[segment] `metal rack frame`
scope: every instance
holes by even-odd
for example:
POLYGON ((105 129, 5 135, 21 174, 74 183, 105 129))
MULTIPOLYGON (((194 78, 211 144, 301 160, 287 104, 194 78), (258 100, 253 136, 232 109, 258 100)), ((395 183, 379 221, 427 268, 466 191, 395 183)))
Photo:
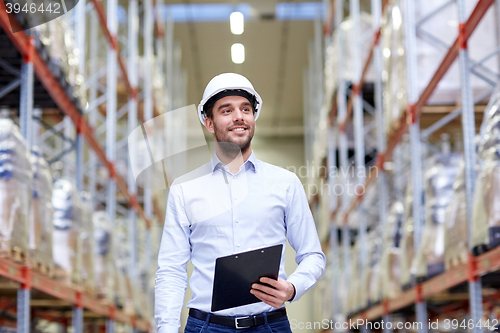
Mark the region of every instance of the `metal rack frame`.
MULTIPOLYGON (((75 9, 74 21, 77 46, 84 50, 86 43, 86 26, 90 15, 90 63, 86 65, 85 52, 80 52, 80 73, 85 74, 87 69, 97 69, 98 27, 100 25, 108 45, 106 69, 97 71, 88 77, 89 107, 83 114, 71 100, 34 47, 33 38, 23 31, 12 33, 10 23, 17 24, 14 18, 6 13, 4 1, 0 3, 0 25, 24 59, 19 80, 13 83, 21 85, 20 112, 21 131, 30 148, 33 141, 33 90, 35 74, 57 106, 67 116, 48 134, 36 139, 46 140, 55 133, 68 142, 56 153, 59 158, 65 157, 68 164, 76 163, 75 174, 78 191, 84 190, 84 175, 88 176, 90 192, 93 198, 98 197, 96 173, 98 160, 109 172, 110 180, 106 187, 106 209, 112 221, 119 211, 116 202, 117 188, 129 203, 129 211, 124 215, 129 217, 129 242, 132 260, 128 269, 135 284, 139 281, 136 273, 137 245, 135 240, 137 216, 141 217, 146 225, 146 260, 151 261, 152 252, 150 231, 154 211, 162 219, 150 192, 146 191, 143 199, 144 209, 138 204, 137 187, 131 171, 127 173, 127 181, 114 169, 117 151, 126 147, 126 141, 117 142, 117 130, 125 137, 129 132, 137 127, 137 120, 145 121, 160 114, 158 109, 164 109, 165 105, 153 105, 151 78, 153 71, 151 64, 146 72, 145 85, 142 95, 144 99, 144 111, 139 109, 139 101, 137 64, 139 29, 139 8, 137 0, 130 1, 128 16, 131 23, 126 37, 129 41, 127 67, 120 53, 117 15, 118 5, 117 0, 107 2, 107 14, 100 0, 79 1, 75 9), (106 91, 116 91, 118 66, 126 87, 129 99, 126 105, 118 111, 116 92, 98 97, 98 81, 106 72, 107 80, 106 91), (88 173, 84 169, 84 138, 89 148, 88 173), (128 116, 128 126, 117 128, 117 118, 128 116), (98 106, 106 102, 106 120, 98 111, 98 106), (99 142, 98 136, 106 129, 106 142, 99 142), (73 150, 75 154, 74 160, 67 154, 73 150), (106 151, 102 150, 102 145, 106 145, 106 151)), ((142 319, 127 315, 113 305, 106 304, 88 295, 79 287, 67 286, 10 259, 0 259, 0 275, 19 283, 17 309, 18 332, 30 332, 30 290, 35 289, 61 300, 65 300, 73 304, 73 318, 72 323, 75 333, 83 331, 83 308, 87 309, 107 318, 106 330, 113 333, 115 320, 130 325, 134 330, 151 331, 151 319, 142 319)), ((174 48, 172 22, 167 22, 168 29, 165 34, 159 9, 163 1, 145 0, 143 9, 146 29, 144 36, 146 62, 151 63, 153 55, 153 24, 156 32, 161 74, 164 68, 170 70, 181 61, 172 56, 173 49, 167 49, 167 63, 163 67, 163 38, 167 47, 174 48)), ((175 78, 169 73, 170 79, 166 88, 167 96, 171 97, 174 83, 182 83, 182 77, 175 78)), ((12 84, 1 92, 6 93, 16 87, 12 84)), ((71 175, 70 167, 65 167, 65 175, 71 175)), ((173 106, 171 100, 168 110, 173 106)))
MULTIPOLYGON (((357 68, 361 62, 360 53, 360 34, 354 34, 356 46, 353 61, 356 68, 352 92, 346 104, 346 82, 342 75, 338 76, 337 88, 328 117, 329 129, 327 156, 327 168, 336 166, 335 151, 338 146, 341 168, 348 168, 346 126, 354 112, 355 154, 361 154, 359 143, 360 137, 356 138, 356 132, 363 132, 363 123, 355 116, 360 109, 360 92, 369 68, 373 66, 375 73, 375 115, 377 127, 377 146, 378 152, 375 164, 378 169, 378 180, 370 172, 364 182, 365 188, 376 183, 380 201, 379 206, 379 219, 383 229, 387 216, 388 194, 386 173, 384 169, 384 162, 394 155, 405 133, 409 132, 411 152, 411 177, 414 198, 421 197, 423 183, 421 153, 421 144, 425 143, 428 136, 458 116, 462 116, 466 171, 468 244, 471 252, 470 243, 475 156, 474 141, 475 130, 474 119, 474 100, 469 78, 471 74, 481 76, 475 69, 485 60, 478 63, 471 62, 468 55, 467 41, 490 7, 494 4, 496 0, 478 0, 476 7, 470 16, 466 17, 464 0, 457 0, 459 23, 458 37, 451 46, 436 45, 449 49, 428 85, 419 97, 417 85, 416 44, 417 32, 422 33, 418 26, 423 22, 415 22, 412 0, 403 0, 406 9, 404 19, 406 59, 407 67, 407 92, 408 106, 391 132, 387 135, 383 132, 384 124, 382 109, 382 58, 380 41, 382 14, 388 6, 389 0, 371 0, 373 24, 373 43, 361 72, 357 68), (424 131, 420 131, 419 119, 424 106, 442 78, 457 58, 459 60, 462 107, 458 107, 424 131)), ((427 332, 427 311, 425 299, 440 292, 465 282, 469 282, 471 317, 477 323, 482 316, 482 301, 480 276, 500 268, 500 249, 497 248, 475 258, 470 254, 468 263, 453 268, 423 283, 419 283, 394 300, 383 300, 382 303, 355 315, 353 319, 374 320, 381 317, 387 322, 390 313, 413 304, 415 308, 416 320, 422 324, 421 332, 427 332)), ((350 242, 347 224, 349 215, 356 210, 362 210, 363 196, 358 196, 351 202, 347 202, 345 194, 341 199, 343 204, 330 214, 330 233, 329 244, 331 252, 332 286, 334 304, 338 304, 338 298, 334 291, 339 289, 339 282, 335 272, 339 270, 339 248, 337 242, 337 229, 342 228, 342 247, 344 278, 348 281, 350 262, 349 258, 350 242)), ((343 20, 344 9, 342 0, 332 1, 324 28, 324 33, 330 35, 334 28, 338 29, 343 20)), ((415 222, 414 241, 416 254, 418 249, 424 219, 422 202, 413 199, 413 218, 415 222)), ((350 0, 350 14, 355 23, 359 18, 359 7, 358 0, 350 0)), ((340 39, 332 42, 338 50, 338 73, 342 73, 343 53, 340 39)), ((335 320, 342 320, 338 307, 334 305, 332 315, 335 320)), ((361 242, 361 261, 366 251, 366 242, 361 242)), ((359 232, 361 238, 367 230, 361 223, 359 232)), ((476 96, 476 101, 482 100, 488 95, 476 96)), ((345 179, 340 178, 341 183, 345 186, 345 179)), ((500 10, 500 5, 497 0, 497 10, 500 10)), ((360 162, 356 157, 356 164, 360 166, 360 162)), ((428 33, 425 38, 432 40, 428 33)), ((474 332, 480 331, 476 326, 474 332)))

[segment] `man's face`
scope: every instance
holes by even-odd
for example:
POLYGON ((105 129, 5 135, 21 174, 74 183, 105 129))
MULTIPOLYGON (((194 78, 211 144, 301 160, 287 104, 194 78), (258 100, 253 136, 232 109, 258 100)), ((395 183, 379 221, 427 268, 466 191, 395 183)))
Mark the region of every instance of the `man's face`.
POLYGON ((232 143, 239 147, 242 153, 248 150, 254 134, 255 126, 255 121, 252 106, 246 98, 239 96, 227 96, 218 100, 213 107, 213 119, 206 117, 205 122, 206 128, 210 133, 214 134, 216 142, 223 142, 232 143))

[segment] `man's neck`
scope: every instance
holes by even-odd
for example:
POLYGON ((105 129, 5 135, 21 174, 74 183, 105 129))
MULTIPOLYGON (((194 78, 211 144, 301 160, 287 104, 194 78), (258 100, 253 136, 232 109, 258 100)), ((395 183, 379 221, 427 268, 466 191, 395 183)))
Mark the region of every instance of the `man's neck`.
POLYGON ((236 157, 231 156, 227 156, 222 149, 218 146, 216 146, 216 152, 217 156, 222 163, 228 166, 229 170, 233 174, 237 173, 242 165, 247 161, 252 152, 252 150, 250 146, 245 152, 239 152, 236 157))

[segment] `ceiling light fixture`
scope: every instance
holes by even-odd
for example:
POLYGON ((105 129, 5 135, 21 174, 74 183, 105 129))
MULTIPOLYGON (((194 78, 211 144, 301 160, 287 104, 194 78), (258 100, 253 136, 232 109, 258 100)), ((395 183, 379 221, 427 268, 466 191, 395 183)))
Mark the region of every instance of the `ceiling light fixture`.
POLYGON ((240 12, 233 12, 230 16, 230 29, 233 34, 237 35, 241 35, 244 31, 244 17, 242 13, 240 12))
POLYGON ((231 47, 231 55, 232 61, 236 64, 240 64, 244 62, 245 60, 245 49, 243 44, 239 43, 234 43, 231 47))

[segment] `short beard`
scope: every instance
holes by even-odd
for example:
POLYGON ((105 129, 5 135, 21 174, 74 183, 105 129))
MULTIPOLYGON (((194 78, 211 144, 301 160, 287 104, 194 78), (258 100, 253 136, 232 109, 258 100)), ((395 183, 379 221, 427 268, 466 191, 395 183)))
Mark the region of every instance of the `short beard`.
POLYGON ((240 145, 229 141, 224 137, 224 132, 219 129, 214 122, 213 127, 214 125, 214 132, 216 140, 218 145, 226 156, 231 159, 235 159, 239 153, 243 154, 249 150, 251 142, 253 135, 249 136, 247 141, 240 145))

